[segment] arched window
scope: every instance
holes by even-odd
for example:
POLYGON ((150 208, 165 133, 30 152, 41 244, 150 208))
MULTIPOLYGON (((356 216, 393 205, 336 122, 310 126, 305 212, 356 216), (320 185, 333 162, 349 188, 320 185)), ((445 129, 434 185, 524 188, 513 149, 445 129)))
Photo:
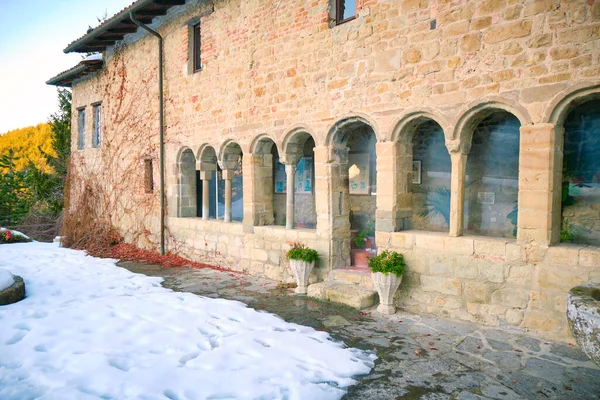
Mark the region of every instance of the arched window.
POLYGON ((293 134, 285 144, 285 161, 294 164, 292 169, 278 160, 274 165, 274 174, 275 218, 276 224, 283 225, 294 228, 305 228, 312 229, 316 228, 316 220, 314 177, 314 152, 315 142, 311 135, 304 131, 298 131, 293 134), (294 170, 293 189, 293 218, 289 218, 287 206, 288 198, 288 183, 292 181, 286 176, 290 170, 294 170))
POLYGON ((224 209, 223 220, 227 222, 234 221, 243 221, 243 181, 242 152, 241 148, 237 143, 229 142, 224 146, 220 162, 221 171, 220 172, 220 177, 224 181, 224 185, 220 188, 221 179, 217 180, 218 204, 218 209, 224 209))
POLYGON ((196 160, 193 152, 189 149, 185 149, 180 155, 179 168, 179 204, 178 211, 179 217, 198 217, 198 203, 196 183, 196 160))
POLYGON ((510 113, 503 111, 495 111, 486 117, 475 127, 472 138, 471 147, 467 160, 465 182, 464 225, 466 234, 511 238, 516 237, 517 227, 520 121, 510 113))
POLYGON ((561 241, 579 243, 600 246, 600 100, 592 100, 575 107, 567 116, 565 122, 562 180, 562 216, 561 241))
POLYGON ((412 137, 412 205, 413 211, 412 228, 420 230, 448 232, 450 219, 450 193, 451 171, 451 160, 445 144, 445 139, 443 130, 435 121, 429 120, 420 124, 416 127, 412 137))

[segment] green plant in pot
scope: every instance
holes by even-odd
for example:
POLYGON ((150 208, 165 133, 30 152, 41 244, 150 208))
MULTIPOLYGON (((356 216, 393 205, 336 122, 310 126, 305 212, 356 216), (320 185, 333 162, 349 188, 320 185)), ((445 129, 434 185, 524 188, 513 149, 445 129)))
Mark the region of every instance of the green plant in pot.
POLYGON ((393 303, 394 296, 402 280, 406 265, 402 254, 391 250, 384 250, 380 253, 369 260, 369 265, 374 286, 378 292, 380 301, 377 311, 383 314, 394 314, 396 309, 393 303))
POLYGON ((308 280, 316 262, 319 260, 319 255, 317 251, 307 247, 303 243, 294 242, 291 246, 287 253, 287 256, 290 261, 290 266, 297 283, 296 293, 303 294, 307 293, 308 280))

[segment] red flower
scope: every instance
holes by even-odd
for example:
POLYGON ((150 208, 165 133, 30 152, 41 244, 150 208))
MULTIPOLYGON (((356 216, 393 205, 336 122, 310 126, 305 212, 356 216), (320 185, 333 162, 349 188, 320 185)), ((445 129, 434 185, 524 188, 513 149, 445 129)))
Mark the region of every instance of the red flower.
POLYGON ((7 241, 10 240, 11 240, 11 234, 10 230, 7 230, 6 233, 6 237, 7 241))

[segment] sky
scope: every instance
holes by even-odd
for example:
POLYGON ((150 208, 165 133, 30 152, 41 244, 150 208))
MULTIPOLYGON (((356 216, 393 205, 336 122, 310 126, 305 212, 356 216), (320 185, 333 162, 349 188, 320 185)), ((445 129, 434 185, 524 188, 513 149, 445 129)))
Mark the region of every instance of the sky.
POLYGON ((56 87, 44 83, 59 73, 74 66, 81 60, 82 56, 76 53, 66 54, 62 51, 67 45, 85 34, 89 26, 96 27, 99 23, 97 19, 106 13, 109 17, 131 4, 134 0, 0 0, 0 134, 15 129, 47 122, 50 115, 58 110, 56 87))

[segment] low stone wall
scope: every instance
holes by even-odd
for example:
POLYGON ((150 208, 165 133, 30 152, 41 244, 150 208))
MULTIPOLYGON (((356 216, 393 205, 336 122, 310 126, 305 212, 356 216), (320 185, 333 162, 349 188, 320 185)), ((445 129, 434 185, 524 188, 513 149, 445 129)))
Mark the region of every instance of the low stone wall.
POLYGON ((567 340, 571 337, 566 317, 566 300, 568 291, 573 287, 586 282, 600 282, 600 248, 564 244, 548 247, 536 245, 523 245, 511 240, 477 237, 451 237, 445 234, 415 231, 406 231, 391 233, 377 232, 377 243, 379 248, 390 248, 404 254, 407 262, 407 272, 396 297, 396 305, 413 312, 424 312, 496 326, 512 325, 536 332, 545 337, 567 340))
POLYGON ((230 269, 285 282, 294 282, 286 255, 287 250, 293 242, 299 242, 318 251, 323 261, 317 264, 311 277, 310 283, 324 280, 330 270, 327 262, 329 251, 329 240, 320 238, 315 230, 305 229, 297 229, 289 230, 279 226, 263 226, 251 227, 253 232, 246 232, 243 223, 228 223, 218 220, 203 220, 199 218, 168 218, 168 225, 172 243, 168 247, 176 249, 178 254, 192 260, 220 266, 230 269))

